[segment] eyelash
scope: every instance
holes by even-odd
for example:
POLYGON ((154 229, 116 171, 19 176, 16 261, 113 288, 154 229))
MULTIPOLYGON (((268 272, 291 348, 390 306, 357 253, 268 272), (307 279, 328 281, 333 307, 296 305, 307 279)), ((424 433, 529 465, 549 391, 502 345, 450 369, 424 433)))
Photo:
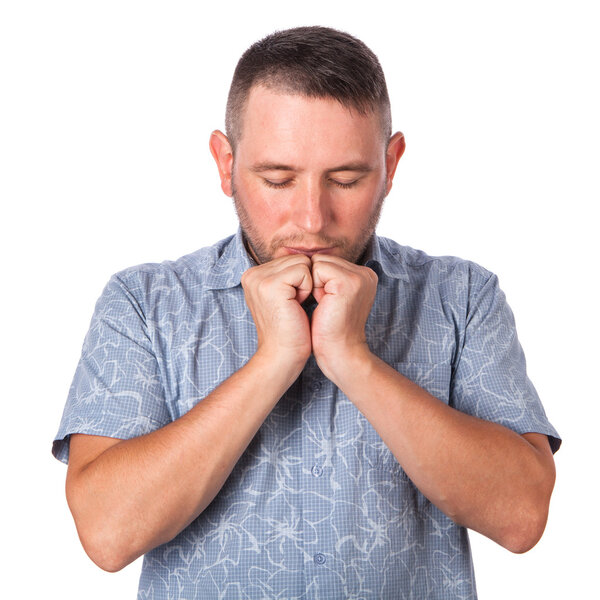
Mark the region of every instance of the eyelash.
MULTIPOLYGON (((280 182, 282 183, 276 183, 266 179, 263 179, 264 183, 269 187, 277 189, 281 189, 287 187, 291 181, 280 182)), ((345 189, 349 189, 356 185, 357 181, 355 181, 348 183, 344 183, 338 182, 334 180, 331 180, 332 183, 340 188, 345 189)))

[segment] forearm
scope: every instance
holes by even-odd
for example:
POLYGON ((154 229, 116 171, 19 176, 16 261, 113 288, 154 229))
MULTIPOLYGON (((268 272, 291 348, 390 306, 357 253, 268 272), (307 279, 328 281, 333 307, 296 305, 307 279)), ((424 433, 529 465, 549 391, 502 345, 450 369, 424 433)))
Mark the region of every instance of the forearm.
POLYGON ((295 377, 256 356, 181 418, 150 434, 116 443, 78 471, 68 474, 67 485, 68 500, 84 547, 96 563, 108 570, 117 570, 151 549, 171 539, 199 515, 218 493, 240 457, 269 413, 295 377))
POLYGON ((337 384, 372 424, 413 482, 430 501, 456 522, 479 532, 514 551, 524 551, 533 545, 542 534, 546 521, 549 500, 554 481, 553 465, 549 465, 547 453, 541 452, 521 436, 503 426, 473 417, 451 408, 400 374, 376 357, 370 355, 345 366, 343 377, 338 379, 337 384))

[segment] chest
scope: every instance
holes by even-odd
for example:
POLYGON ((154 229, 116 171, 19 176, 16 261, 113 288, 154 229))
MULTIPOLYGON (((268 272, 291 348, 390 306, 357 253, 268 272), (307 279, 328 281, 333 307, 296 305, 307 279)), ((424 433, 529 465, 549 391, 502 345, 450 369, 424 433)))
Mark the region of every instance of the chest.
MULTIPOLYGON (((179 418, 204 398, 222 382, 243 366, 257 350, 256 328, 244 299, 243 290, 239 287, 204 292, 196 297, 192 294, 181 298, 177 311, 155 311, 151 331, 169 410, 173 419, 179 418)), ((424 288, 407 285, 380 287, 366 325, 366 334, 371 351, 404 375, 443 401, 448 402, 452 366, 457 348, 461 342, 460 311, 454 308, 454 303, 424 288)), ((286 396, 309 406, 313 400, 328 398, 335 401, 343 401, 342 395, 321 373, 311 356, 302 374, 286 396)), ((285 406, 286 402, 284 397, 280 405, 285 406)))
MULTIPOLYGON (((469 555, 461 530, 432 506, 413 484, 372 426, 350 400, 323 375, 312 356, 298 378, 270 412, 212 504, 175 541, 179 553, 197 560, 204 581, 218 580, 222 563, 227 563, 227 581, 244 581, 248 572, 264 574, 272 586, 272 573, 286 573, 281 597, 302 597, 308 589, 321 591, 313 597, 391 598, 414 585, 415 576, 457 570, 455 558, 469 555)), ((155 321, 154 339, 172 419, 183 415, 250 359, 257 347, 255 327, 240 287, 184 301, 178 314, 166 313, 155 321)), ((460 339, 454 310, 441 298, 414 288, 380 289, 365 328, 371 351, 444 402, 449 398, 453 357, 460 339)), ((436 583, 423 579, 422 588, 433 589, 436 583)))

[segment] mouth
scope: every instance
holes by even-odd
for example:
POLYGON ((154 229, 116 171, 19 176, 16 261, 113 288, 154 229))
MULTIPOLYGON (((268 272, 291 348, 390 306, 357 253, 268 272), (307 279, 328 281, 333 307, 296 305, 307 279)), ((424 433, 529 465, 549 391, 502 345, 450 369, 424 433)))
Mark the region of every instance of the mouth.
POLYGON ((289 254, 303 254, 309 257, 311 257, 315 254, 319 253, 324 254, 330 254, 336 249, 333 247, 315 247, 311 248, 295 247, 283 247, 289 254))

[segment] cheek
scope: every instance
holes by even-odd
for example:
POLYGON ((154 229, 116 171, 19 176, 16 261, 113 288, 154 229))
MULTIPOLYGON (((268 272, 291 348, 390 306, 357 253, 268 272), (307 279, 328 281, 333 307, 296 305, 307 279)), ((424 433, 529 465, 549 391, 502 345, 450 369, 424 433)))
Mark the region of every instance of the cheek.
POLYGON ((367 222, 369 217, 376 210, 378 203, 375 189, 367 194, 364 193, 353 198, 344 198, 342 202, 336 203, 336 209, 335 211, 338 222, 343 223, 350 227, 354 226, 355 228, 359 229, 367 222))
POLYGON ((283 202, 279 201, 275 201, 267 195, 261 195, 250 191, 244 202, 244 206, 245 212, 248 218, 252 223, 253 227, 261 236, 265 240, 272 238, 277 232, 281 228, 285 225, 288 219, 288 215, 283 202))
POLYGON ((245 198, 247 198, 247 204, 255 213, 263 215, 277 212, 281 207, 282 203, 277 201, 274 194, 270 194, 265 185, 255 181, 253 181, 245 186, 245 198))

